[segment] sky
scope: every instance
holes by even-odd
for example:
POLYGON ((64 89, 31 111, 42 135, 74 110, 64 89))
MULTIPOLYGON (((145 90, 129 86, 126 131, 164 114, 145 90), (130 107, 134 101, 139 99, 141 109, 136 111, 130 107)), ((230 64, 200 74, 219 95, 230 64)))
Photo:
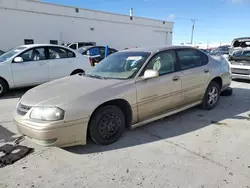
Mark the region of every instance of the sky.
POLYGON ((239 37, 250 36, 250 0, 43 0, 41 1, 52 3, 74 6, 81 8, 85 8, 128 15, 130 8, 133 8, 133 12, 134 16, 170 21, 174 22, 173 40, 173 44, 188 43, 191 39, 192 22, 191 19, 196 19, 194 34, 194 43, 198 44, 201 43, 205 44, 224 43, 230 43, 234 38, 239 37))

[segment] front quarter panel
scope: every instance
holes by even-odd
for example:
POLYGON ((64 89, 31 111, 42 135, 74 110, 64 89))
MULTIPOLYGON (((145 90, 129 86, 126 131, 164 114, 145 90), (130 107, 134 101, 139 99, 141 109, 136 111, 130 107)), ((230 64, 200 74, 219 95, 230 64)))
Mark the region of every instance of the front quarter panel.
POLYGON ((4 62, 0 62, 0 77, 1 77, 7 81, 9 86, 9 88, 13 88, 14 86, 13 78, 12 74, 11 65, 11 60, 4 62))
POLYGON ((138 117, 137 115, 136 96, 136 90, 134 82, 134 80, 130 80, 132 81, 125 81, 117 85, 104 88, 98 90, 92 93, 87 94, 74 100, 69 103, 62 106, 62 107, 65 111, 65 121, 72 121, 78 119, 86 118, 90 118, 93 112, 101 105, 107 102, 117 99, 122 99, 126 101, 130 104, 133 115, 133 122, 136 122, 138 117))

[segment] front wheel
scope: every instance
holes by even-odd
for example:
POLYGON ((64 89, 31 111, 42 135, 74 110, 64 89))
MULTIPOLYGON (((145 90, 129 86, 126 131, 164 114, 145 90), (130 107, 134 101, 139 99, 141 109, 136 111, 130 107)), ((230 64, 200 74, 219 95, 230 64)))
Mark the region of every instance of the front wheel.
POLYGON ((113 143, 117 141, 122 135, 124 131, 125 125, 125 116, 122 110, 116 106, 110 105, 102 107, 96 111, 90 121, 89 128, 89 132, 90 136, 95 143, 102 145, 108 145, 113 143))
POLYGON ((209 85, 205 93, 202 104, 202 108, 207 110, 211 110, 215 108, 217 105, 219 101, 220 97, 221 88, 220 87, 216 82, 212 81, 209 85))

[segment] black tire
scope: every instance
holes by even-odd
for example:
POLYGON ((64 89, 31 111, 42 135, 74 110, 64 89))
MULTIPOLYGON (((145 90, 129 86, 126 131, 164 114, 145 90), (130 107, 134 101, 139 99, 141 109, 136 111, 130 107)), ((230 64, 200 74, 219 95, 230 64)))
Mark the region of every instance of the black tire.
POLYGON ((219 84, 215 83, 217 82, 212 81, 207 88, 207 89, 203 98, 202 107, 202 108, 206 110, 210 110, 214 109, 217 105, 219 101, 220 97, 221 88, 220 88, 219 84), (212 94, 214 90, 215 90, 215 92, 212 96, 212 94))
POLYGON ((117 107, 112 105, 108 105, 100 108, 94 113, 90 121, 89 128, 89 132, 90 136, 95 143, 102 145, 108 145, 113 143, 117 141, 122 135, 123 134, 126 122, 125 121, 125 116, 121 109, 117 107))
POLYGON ((230 87, 228 88, 222 92, 221 91, 221 96, 231 96, 233 93, 233 89, 230 87))
POLYGON ((73 75, 80 74, 84 74, 86 73, 82 70, 76 70, 72 72, 71 75, 72 76, 73 75))
POLYGON ((6 82, 2 79, 0 79, 0 97, 2 97, 8 90, 8 86, 6 82))

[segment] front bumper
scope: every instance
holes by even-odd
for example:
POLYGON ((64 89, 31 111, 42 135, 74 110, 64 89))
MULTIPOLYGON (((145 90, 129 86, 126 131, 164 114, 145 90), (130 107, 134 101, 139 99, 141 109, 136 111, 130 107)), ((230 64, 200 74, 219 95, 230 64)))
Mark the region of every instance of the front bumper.
POLYGON ((87 136, 87 129, 89 118, 86 118, 78 120, 67 122, 62 121, 54 122, 36 122, 29 119, 25 119, 24 116, 18 115, 15 111, 13 117, 19 133, 39 145, 44 146, 58 146, 63 147, 75 145, 84 145, 86 144, 87 136))

